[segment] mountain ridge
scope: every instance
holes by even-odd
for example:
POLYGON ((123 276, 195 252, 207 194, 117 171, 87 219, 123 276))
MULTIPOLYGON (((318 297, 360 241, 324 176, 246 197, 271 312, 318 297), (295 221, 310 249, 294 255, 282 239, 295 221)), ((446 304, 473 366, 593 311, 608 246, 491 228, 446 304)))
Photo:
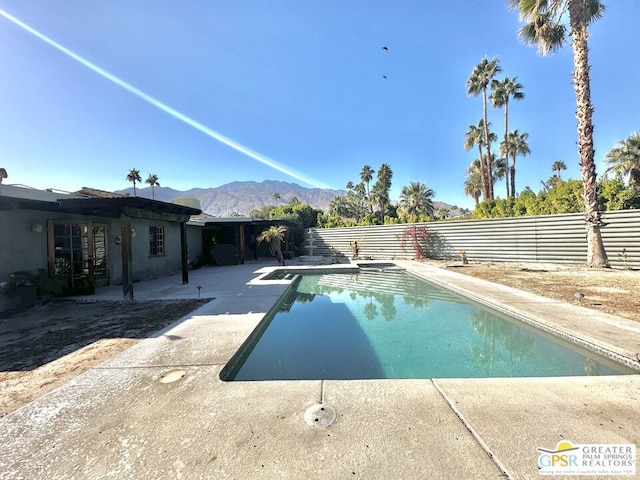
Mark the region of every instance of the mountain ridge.
MULTIPOLYGON (((346 195, 346 190, 311 188, 307 188, 294 183, 272 180, 265 180, 261 182, 253 181, 235 181, 216 187, 203 188, 196 187, 183 191, 161 186, 155 187, 155 200, 170 202, 181 199, 191 206, 195 206, 191 203, 195 198, 199 203, 199 208, 205 213, 215 216, 228 216, 235 215, 248 216, 251 211, 269 205, 280 204, 288 204, 293 197, 297 197, 300 202, 327 212, 330 203, 336 195, 346 195), (276 192, 280 194, 280 198, 277 202, 274 196, 276 192)), ((440 201, 434 201, 434 207, 438 210, 450 210, 450 216, 456 216, 462 214, 463 210, 440 201)), ((136 188, 136 193, 139 197, 152 198, 152 187, 136 188)), ((116 191, 115 193, 133 195, 133 186, 126 189, 116 191)))
MULTIPOLYGON (((247 215, 253 210, 267 205, 282 204, 287 204, 293 197, 297 197, 300 202, 327 212, 330 201, 336 196, 347 194, 344 190, 312 188, 306 188, 294 183, 272 180, 265 180, 261 182, 253 181, 235 181, 216 187, 205 188, 197 187, 186 190, 178 190, 167 187, 158 186, 154 188, 155 199, 160 201, 171 202, 177 199, 197 199, 200 203, 200 209, 205 213, 216 216, 247 215), (281 196, 277 203, 274 195, 276 192, 281 196)), ((136 188, 136 195, 145 198, 152 198, 152 187, 136 188)), ((114 193, 134 195, 133 186, 116 192, 114 193)))

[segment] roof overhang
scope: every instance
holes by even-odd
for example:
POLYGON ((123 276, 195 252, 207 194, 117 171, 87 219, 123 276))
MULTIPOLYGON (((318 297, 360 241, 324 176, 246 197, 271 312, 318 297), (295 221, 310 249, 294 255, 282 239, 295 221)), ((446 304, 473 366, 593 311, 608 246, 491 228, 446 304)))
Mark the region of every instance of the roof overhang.
POLYGON ((67 193, 39 190, 9 185, 0 185, 0 209, 7 210, 23 209, 49 211, 72 214, 89 215, 108 217, 119 217, 123 214, 131 217, 156 219, 186 222, 190 217, 201 213, 200 209, 138 197, 86 198, 76 197, 67 193))

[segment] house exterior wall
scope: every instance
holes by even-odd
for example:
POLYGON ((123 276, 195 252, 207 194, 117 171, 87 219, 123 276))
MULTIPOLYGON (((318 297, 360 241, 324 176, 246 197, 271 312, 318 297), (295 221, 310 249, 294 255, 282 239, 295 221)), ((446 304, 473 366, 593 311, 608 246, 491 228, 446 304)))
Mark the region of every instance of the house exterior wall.
MULTIPOLYGON (((136 235, 132 240, 132 265, 133 281, 142 281, 160 277, 164 275, 179 275, 181 270, 180 229, 179 223, 166 221, 131 218, 131 226, 136 235), (150 247, 149 231, 151 226, 164 228, 164 255, 151 256, 150 247)), ((110 269, 111 273, 110 284, 122 285, 122 259, 121 244, 116 243, 116 238, 121 235, 119 220, 116 220, 116 227, 109 233, 110 241, 110 269)))
POLYGON ((39 269, 47 269, 47 220, 53 217, 51 213, 27 210, 7 210, 0 212, 0 282, 8 280, 11 273, 25 271, 33 275, 37 275, 39 269), (32 225, 40 225, 42 230, 38 232, 32 232, 32 225))
MULTIPOLYGON (((120 220, 116 218, 78 215, 62 215, 58 212, 51 212, 32 210, 9 210, 0 212, 0 282, 8 281, 11 273, 22 271, 37 276, 40 270, 48 271, 48 239, 47 220, 70 222, 89 222, 105 224, 107 228, 109 272, 109 284, 122 285, 122 256, 121 245, 116 239, 121 235, 120 220), (41 225, 42 231, 33 231, 33 225, 41 225)), ((176 222, 131 218, 131 225, 137 234, 132 240, 133 272, 134 281, 145 280, 171 274, 181 274, 180 224, 176 222), (163 226, 165 255, 157 256, 150 256, 149 230, 150 226, 163 226)), ((200 227, 188 228, 187 235, 191 258, 200 257, 202 252, 200 227)))

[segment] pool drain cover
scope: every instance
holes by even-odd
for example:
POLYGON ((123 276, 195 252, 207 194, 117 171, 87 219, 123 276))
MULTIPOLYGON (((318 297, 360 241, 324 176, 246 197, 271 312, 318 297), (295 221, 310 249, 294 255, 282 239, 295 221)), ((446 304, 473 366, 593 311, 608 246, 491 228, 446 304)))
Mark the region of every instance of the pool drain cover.
POLYGON ((320 427, 326 427, 334 423, 337 417, 336 411, 330 406, 323 404, 316 404, 306 410, 304 417, 305 421, 309 426, 320 427))
POLYGON ((168 372, 167 372, 162 375, 159 380, 160 383, 171 383, 176 381, 182 378, 186 373, 186 371, 182 370, 173 370, 168 372))

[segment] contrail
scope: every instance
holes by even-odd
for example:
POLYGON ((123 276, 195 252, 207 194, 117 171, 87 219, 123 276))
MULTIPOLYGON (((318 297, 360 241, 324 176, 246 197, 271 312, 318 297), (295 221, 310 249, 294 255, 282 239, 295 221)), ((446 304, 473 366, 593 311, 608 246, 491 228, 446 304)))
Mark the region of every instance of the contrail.
POLYGON ((48 44, 68 56, 102 76, 159 109, 163 111, 237 151, 242 153, 257 161, 291 177, 318 188, 332 188, 329 186, 303 176, 254 151, 211 129, 174 109, 87 60, 63 46, 4 11, 0 8, 0 15, 48 44))

